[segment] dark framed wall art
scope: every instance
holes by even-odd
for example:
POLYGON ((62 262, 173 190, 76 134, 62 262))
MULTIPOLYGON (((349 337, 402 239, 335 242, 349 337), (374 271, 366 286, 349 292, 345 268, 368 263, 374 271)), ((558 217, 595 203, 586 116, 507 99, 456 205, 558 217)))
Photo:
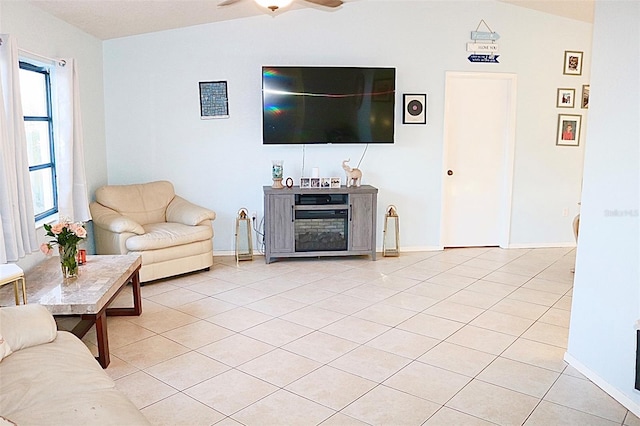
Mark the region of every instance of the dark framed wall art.
POLYGON ((208 82, 199 82, 200 106, 200 113, 201 119, 206 119, 229 118, 227 83, 226 81, 210 81, 208 82))

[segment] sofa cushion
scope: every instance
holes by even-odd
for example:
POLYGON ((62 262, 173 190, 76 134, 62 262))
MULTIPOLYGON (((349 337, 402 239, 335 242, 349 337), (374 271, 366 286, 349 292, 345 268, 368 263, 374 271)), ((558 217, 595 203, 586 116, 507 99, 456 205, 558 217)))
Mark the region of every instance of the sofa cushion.
POLYGON ((175 196, 174 188, 171 182, 165 181, 158 181, 142 184, 120 185, 108 185, 97 189, 95 195, 97 202, 130 218, 143 226, 150 223, 164 222, 166 219, 166 210, 168 205, 175 196))
POLYGON ((53 342, 19 350, 0 363, 0 374, 2 381, 0 396, 0 413, 18 424, 111 425, 129 425, 150 424, 121 391, 117 390, 113 381, 99 365, 83 342, 70 333, 61 331, 53 342))
POLYGON ((0 333, 4 338, 13 352, 29 347, 51 342, 56 338, 57 328, 54 318, 44 306, 36 304, 23 305, 4 307, 0 310, 0 333))
POLYGON ((197 241, 203 241, 210 240, 213 236, 212 226, 208 225, 190 226, 178 223, 153 223, 144 226, 145 234, 132 236, 125 241, 126 248, 130 251, 136 251, 155 250, 187 244, 197 241))
POLYGON ((12 353, 12 351, 9 345, 3 337, 1 333, 0 335, 0 362, 4 358, 12 353))

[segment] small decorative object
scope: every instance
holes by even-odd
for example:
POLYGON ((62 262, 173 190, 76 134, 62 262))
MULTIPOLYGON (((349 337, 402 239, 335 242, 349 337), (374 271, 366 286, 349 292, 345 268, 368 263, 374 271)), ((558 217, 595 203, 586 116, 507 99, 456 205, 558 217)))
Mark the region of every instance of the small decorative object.
POLYGON ((322 188, 330 188, 331 186, 331 178, 329 178, 323 177, 322 179, 321 177, 320 186, 322 188))
POLYGON ((272 160, 272 177, 273 183, 272 188, 276 189, 280 189, 284 188, 282 183, 283 177, 283 160, 272 160))
POLYGON ((578 75, 578 76, 582 74, 583 52, 579 51, 564 51, 564 69, 563 74, 566 75, 578 75))
POLYGON ((383 234, 383 257, 394 256, 399 256, 399 218, 397 214, 397 208, 393 205, 389 205, 386 210, 383 234))
POLYGON ((53 250, 53 245, 57 245, 58 247, 63 278, 66 279, 76 278, 78 275, 78 263, 77 259, 78 249, 78 244, 86 238, 87 232, 82 223, 76 223, 69 220, 65 220, 53 225, 45 224, 46 235, 53 238, 50 242, 41 244, 40 249, 45 255, 51 255, 53 250))
POLYGON ((86 250, 84 249, 80 249, 78 252, 78 261, 79 265, 82 265, 86 263, 86 250))
POLYGON ((557 91, 557 108, 573 108, 575 103, 575 89, 563 88, 559 88, 557 91))
POLYGON ((582 91, 581 108, 584 109, 588 109, 589 103, 589 99, 590 85, 583 85, 582 87, 582 91))
POLYGON ((569 114, 558 114, 558 123, 556 145, 561 146, 579 146, 580 131, 581 123, 581 115, 569 114))
POLYGON ((312 177, 310 180, 311 184, 310 185, 311 188, 320 188, 320 178, 316 177, 312 177))
POLYGON ((310 188, 311 186, 311 179, 308 177, 304 177, 300 179, 300 188, 310 188))
POLYGON ((339 177, 334 177, 330 178, 331 182, 331 188, 340 188, 341 186, 341 178, 339 177))
POLYGON ((403 124, 426 124, 426 104, 427 94, 404 94, 403 97, 404 101, 403 124))
POLYGON ((294 186, 294 182, 293 178, 289 177, 288 177, 285 182, 286 187, 289 189, 290 189, 294 186))
POLYGON ((342 161, 342 168, 344 169, 346 176, 346 186, 349 187, 354 186, 359 187, 361 186, 362 172, 357 168, 352 168, 347 164, 350 160, 350 159, 342 161))
POLYGON ((252 226, 251 225, 251 219, 248 215, 248 210, 245 208, 241 208, 238 212, 238 216, 236 219, 235 248, 236 261, 253 260, 253 253, 251 233, 252 226))
POLYGON ((212 81, 208 82, 199 82, 201 119, 229 118, 228 102, 227 85, 227 81, 212 81))

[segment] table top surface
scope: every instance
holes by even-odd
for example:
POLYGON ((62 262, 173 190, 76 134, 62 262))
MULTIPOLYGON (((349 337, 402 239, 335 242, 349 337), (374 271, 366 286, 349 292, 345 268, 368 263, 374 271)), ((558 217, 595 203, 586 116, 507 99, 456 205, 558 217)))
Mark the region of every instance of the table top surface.
MULTIPOLYGON (((137 255, 96 255, 87 257, 87 262, 79 267, 78 278, 63 280, 60 264, 58 257, 52 257, 42 262, 27 272, 25 277, 28 303, 42 304, 54 315, 94 314, 100 311, 127 281, 141 265, 141 257, 137 255)), ((13 293, 4 291, 0 296, 0 304, 4 306, 14 304, 13 293)))

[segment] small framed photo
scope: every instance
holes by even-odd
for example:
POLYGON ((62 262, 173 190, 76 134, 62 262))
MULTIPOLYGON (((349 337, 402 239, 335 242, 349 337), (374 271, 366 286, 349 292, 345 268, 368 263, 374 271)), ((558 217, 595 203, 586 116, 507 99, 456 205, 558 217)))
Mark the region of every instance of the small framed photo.
POLYGON ((588 109, 589 105, 589 99, 590 85, 582 85, 581 107, 583 109, 588 109))
POLYGON ((320 186, 322 188, 330 188, 331 186, 331 178, 329 178, 323 177, 322 179, 321 177, 320 186))
POLYGON ((311 187, 310 178, 306 177, 302 177, 300 180, 300 188, 309 188, 311 187))
POLYGON ((556 146, 579 146, 581 123, 581 115, 573 114, 558 114, 558 124, 556 142, 556 146))
POLYGON ((566 75, 578 75, 578 76, 582 74, 583 56, 583 52, 579 51, 564 51, 564 69, 563 74, 566 75))
POLYGON ((320 188, 320 178, 312 178, 314 177, 310 178, 310 187, 313 188, 320 188))
POLYGON ((557 108, 573 108, 575 105, 575 89, 563 88, 559 88, 557 91, 557 108))
POLYGON ((333 188, 340 188, 341 186, 341 178, 339 177, 334 177, 330 178, 330 187, 333 188))

